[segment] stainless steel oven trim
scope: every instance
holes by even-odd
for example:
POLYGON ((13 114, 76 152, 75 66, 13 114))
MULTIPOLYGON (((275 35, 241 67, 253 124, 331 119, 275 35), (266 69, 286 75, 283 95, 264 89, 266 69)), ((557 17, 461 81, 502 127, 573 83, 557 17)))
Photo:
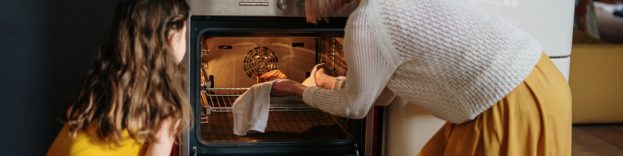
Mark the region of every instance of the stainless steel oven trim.
MULTIPOLYGON (((304 9, 305 0, 188 0, 191 7, 191 14, 194 15, 221 16, 271 16, 294 17, 305 17, 304 9)), ((355 5, 351 4, 347 4, 347 6, 330 16, 334 17, 346 17, 355 9, 355 5)))

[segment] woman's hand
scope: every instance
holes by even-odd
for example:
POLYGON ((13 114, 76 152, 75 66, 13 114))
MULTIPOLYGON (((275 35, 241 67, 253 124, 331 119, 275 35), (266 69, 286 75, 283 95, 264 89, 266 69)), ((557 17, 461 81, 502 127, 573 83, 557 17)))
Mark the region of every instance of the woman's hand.
POLYGON ((271 90, 271 95, 280 97, 285 96, 295 96, 302 97, 304 91, 307 87, 295 81, 287 79, 280 79, 275 81, 272 85, 271 90))

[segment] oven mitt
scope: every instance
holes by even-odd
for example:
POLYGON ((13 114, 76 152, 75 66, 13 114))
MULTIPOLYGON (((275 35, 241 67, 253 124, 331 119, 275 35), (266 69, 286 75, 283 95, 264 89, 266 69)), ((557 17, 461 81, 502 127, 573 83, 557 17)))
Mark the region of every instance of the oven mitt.
POLYGON ((314 77, 318 67, 319 66, 324 65, 322 64, 318 64, 314 66, 308 78, 305 79, 302 83, 302 85, 309 87, 313 86, 317 86, 316 84, 315 77, 314 77))
MULTIPOLYGON (((314 66, 310 74, 310 76, 303 81, 302 85, 309 87, 316 86, 318 86, 315 80, 315 75, 318 67, 324 64, 316 64, 318 65, 314 66)), ((346 77, 342 76, 338 76, 337 78, 336 76, 336 81, 334 85, 333 86, 332 90, 338 90, 343 88, 344 87, 343 85, 345 81, 346 77)))
POLYGON ((272 85, 275 80, 257 84, 252 86, 244 93, 237 98, 234 102, 232 107, 233 119, 233 131, 235 135, 242 136, 246 135, 249 130, 253 130, 259 132, 264 133, 268 121, 270 102, 270 93, 272 85))

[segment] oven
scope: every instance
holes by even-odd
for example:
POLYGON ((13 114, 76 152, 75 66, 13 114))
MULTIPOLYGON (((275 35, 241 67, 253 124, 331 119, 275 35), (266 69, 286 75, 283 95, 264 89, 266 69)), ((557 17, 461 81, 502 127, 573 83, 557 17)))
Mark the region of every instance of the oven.
POLYGON ((265 133, 250 133, 245 136, 238 136, 233 133, 233 122, 231 107, 234 100, 252 85, 263 81, 257 76, 272 70, 278 70, 290 79, 301 82, 309 75, 312 68, 319 63, 324 63, 335 70, 335 74, 344 76, 347 70, 342 49, 343 30, 350 10, 346 10, 329 18, 330 23, 308 24, 304 18, 304 0, 189 0, 192 9, 189 27, 189 96, 194 113, 193 127, 180 140, 180 154, 185 155, 332 155, 338 156, 351 155, 375 155, 380 153, 381 139, 380 124, 382 111, 373 110, 367 119, 356 120, 337 117, 309 107, 300 100, 295 99, 283 104, 271 104, 268 121, 265 133))

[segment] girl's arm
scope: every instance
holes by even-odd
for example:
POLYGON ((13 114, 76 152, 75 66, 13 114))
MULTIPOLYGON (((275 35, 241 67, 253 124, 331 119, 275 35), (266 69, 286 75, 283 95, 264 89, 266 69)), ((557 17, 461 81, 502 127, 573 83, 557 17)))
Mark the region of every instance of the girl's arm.
POLYGON ((156 141, 148 143, 145 152, 145 156, 169 156, 171 153, 173 145, 175 141, 175 135, 171 128, 171 119, 168 119, 163 121, 160 126, 156 135, 156 141))

